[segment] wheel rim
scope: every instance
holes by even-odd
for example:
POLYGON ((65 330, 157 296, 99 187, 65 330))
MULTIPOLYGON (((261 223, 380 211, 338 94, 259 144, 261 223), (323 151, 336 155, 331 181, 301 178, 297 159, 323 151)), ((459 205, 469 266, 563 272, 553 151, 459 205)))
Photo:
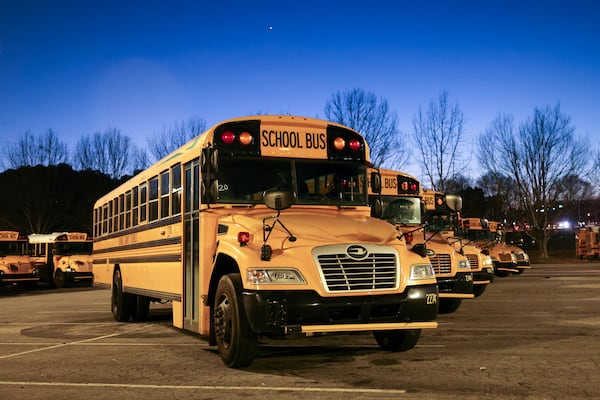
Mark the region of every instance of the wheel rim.
POLYGON ((219 304, 215 307, 214 316, 214 323, 216 338, 222 343, 225 348, 229 348, 230 346, 232 331, 232 315, 230 299, 225 295, 220 298, 219 304))

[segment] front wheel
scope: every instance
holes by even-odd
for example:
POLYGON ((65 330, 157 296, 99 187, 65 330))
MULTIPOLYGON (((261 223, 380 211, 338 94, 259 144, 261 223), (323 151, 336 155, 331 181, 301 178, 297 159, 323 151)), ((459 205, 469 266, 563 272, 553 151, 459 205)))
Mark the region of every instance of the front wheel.
POLYGON ((256 352, 258 340, 256 333, 252 331, 246 315, 241 297, 242 289, 242 285, 240 273, 224 275, 220 280, 216 292, 213 316, 213 324, 219 355, 227 367, 244 367, 250 365, 256 352))
POLYGON ((53 283, 56 288, 61 288, 65 287, 66 283, 66 277, 65 273, 61 270, 57 269, 54 274, 53 283))
POLYGON ((374 338, 382 350, 394 352, 403 352, 412 349, 417 343, 421 333, 421 329, 413 329, 411 330, 378 331, 373 332, 374 338))

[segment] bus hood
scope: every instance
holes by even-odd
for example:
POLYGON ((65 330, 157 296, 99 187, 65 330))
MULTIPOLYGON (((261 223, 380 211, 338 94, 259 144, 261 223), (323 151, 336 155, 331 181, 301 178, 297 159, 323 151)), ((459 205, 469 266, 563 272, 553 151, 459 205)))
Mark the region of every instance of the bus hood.
MULTIPOLYGON (((333 213, 329 210, 296 211, 291 209, 283 211, 279 217, 279 221, 296 237, 298 245, 306 241, 312 241, 322 243, 358 243, 387 244, 397 238, 400 234, 392 226, 385 221, 360 215, 345 215, 341 212, 333 213)), ((264 218, 267 225, 272 226, 276 213, 270 210, 264 212, 255 212, 244 215, 231 216, 221 220, 221 224, 229 225, 231 229, 235 224, 240 231, 246 230, 257 236, 262 235, 264 218)), ((273 227, 270 240, 289 236, 285 229, 277 222, 273 227)), ((263 238, 256 237, 256 241, 263 238)))

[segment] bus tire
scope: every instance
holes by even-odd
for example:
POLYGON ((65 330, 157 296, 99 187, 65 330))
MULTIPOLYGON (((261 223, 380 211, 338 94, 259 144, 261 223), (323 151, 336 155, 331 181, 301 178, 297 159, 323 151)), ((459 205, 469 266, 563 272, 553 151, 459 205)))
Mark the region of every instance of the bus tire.
POLYGON ((473 291, 474 297, 478 297, 482 295, 487 287, 489 285, 487 284, 480 284, 478 285, 473 285, 473 291))
POLYGON ((372 332, 377 343, 383 351, 400 352, 407 351, 415 347, 419 339, 421 333, 421 329, 411 329, 407 330, 379 331, 372 332))
POLYGON ((66 276, 61 269, 57 269, 54 274, 53 281, 54 286, 57 288, 62 288, 66 286, 66 276))
POLYGON ((243 367, 250 365, 255 355, 258 342, 258 338, 255 332, 253 332, 247 319, 241 297, 242 289, 242 285, 241 278, 239 273, 225 275, 221 278, 218 284, 215 297, 213 320, 213 324, 219 355, 226 366, 234 368, 243 367))
POLYGON ((439 304, 438 313, 441 314, 447 314, 455 312, 460 306, 462 302, 462 300, 461 299, 449 298, 443 298, 439 299, 439 304))
POLYGON ((150 298, 146 296, 136 295, 136 306, 135 311, 133 315, 133 321, 145 321, 148 319, 150 303, 150 298))
POLYGON ((113 276, 113 280, 111 300, 113 318, 119 322, 127 322, 133 317, 136 306, 136 296, 132 294, 123 292, 122 278, 120 269, 116 268, 113 276))

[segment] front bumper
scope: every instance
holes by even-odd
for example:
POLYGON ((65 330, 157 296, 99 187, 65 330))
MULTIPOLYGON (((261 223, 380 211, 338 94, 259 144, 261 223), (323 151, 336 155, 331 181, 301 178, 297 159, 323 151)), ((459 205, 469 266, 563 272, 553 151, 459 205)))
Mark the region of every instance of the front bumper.
POLYGON ((490 267, 487 271, 484 267, 483 271, 473 272, 473 284, 475 285, 488 284, 493 283, 494 277, 494 275, 493 268, 490 267))
POLYGON ((311 332, 315 331, 328 332, 361 331, 388 329, 434 328, 438 325, 433 321, 437 318, 438 285, 409 286, 403 293, 384 295, 323 297, 312 291, 261 291, 243 290, 243 302, 250 325, 255 332, 266 334, 286 334, 294 332, 311 332))
POLYGON ((474 297, 473 292, 473 274, 470 272, 459 272, 452 278, 438 278, 439 296, 441 298, 464 298, 466 299, 474 297))

